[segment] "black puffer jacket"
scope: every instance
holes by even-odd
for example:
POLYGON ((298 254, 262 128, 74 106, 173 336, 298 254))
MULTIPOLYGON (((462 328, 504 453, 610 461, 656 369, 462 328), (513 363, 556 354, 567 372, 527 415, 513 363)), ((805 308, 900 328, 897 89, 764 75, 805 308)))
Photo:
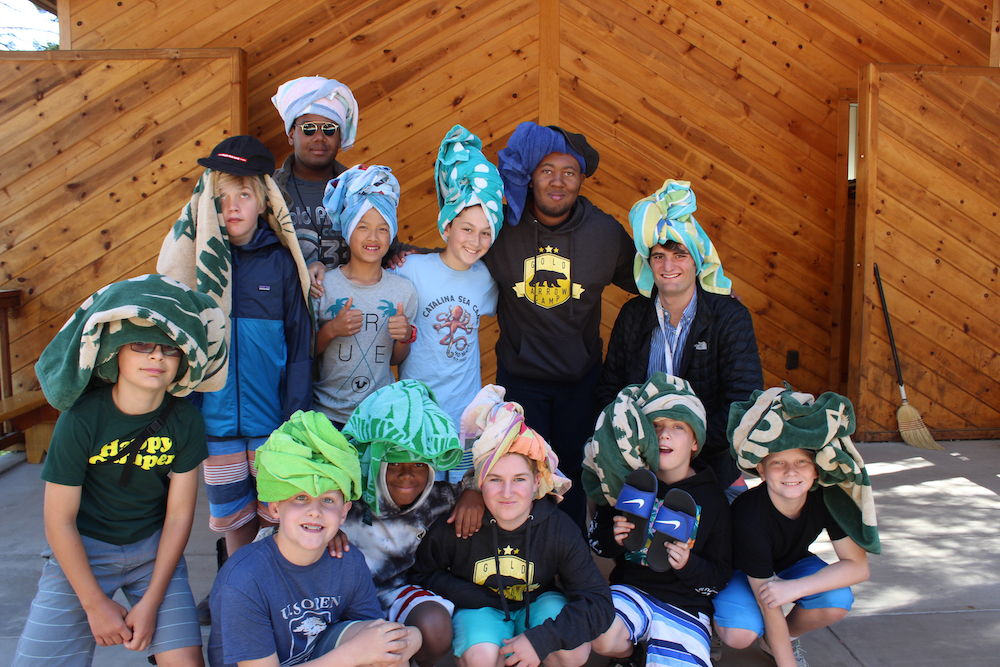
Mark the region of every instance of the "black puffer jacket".
MULTIPOLYGON (((746 401, 755 389, 763 389, 763 375, 750 312, 735 298, 705 292, 699 284, 697 310, 681 358, 677 374, 690 382, 692 388, 704 405, 707 413, 707 441, 700 456, 711 465, 720 484, 724 489, 737 479, 739 472, 730 454, 726 432, 730 405, 735 401, 746 401)), ((658 297, 654 288, 652 298, 638 297, 629 301, 622 307, 611 334, 608 351, 597 390, 596 403, 601 409, 613 401, 618 392, 627 385, 646 382, 652 333, 658 327, 653 300, 658 297)))

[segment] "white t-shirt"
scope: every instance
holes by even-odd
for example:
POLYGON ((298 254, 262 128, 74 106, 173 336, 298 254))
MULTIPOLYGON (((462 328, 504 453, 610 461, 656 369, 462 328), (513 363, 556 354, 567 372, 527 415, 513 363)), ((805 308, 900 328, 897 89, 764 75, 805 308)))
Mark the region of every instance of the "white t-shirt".
POLYGON ((421 255, 411 254, 396 272, 412 282, 417 292, 418 312, 414 322, 419 332, 407 358, 400 366, 400 378, 421 380, 432 389, 440 406, 454 420, 457 429, 462 413, 482 387, 479 336, 480 317, 495 315, 498 295, 497 286, 485 265, 479 260, 466 271, 456 271, 446 266, 438 253, 421 255))

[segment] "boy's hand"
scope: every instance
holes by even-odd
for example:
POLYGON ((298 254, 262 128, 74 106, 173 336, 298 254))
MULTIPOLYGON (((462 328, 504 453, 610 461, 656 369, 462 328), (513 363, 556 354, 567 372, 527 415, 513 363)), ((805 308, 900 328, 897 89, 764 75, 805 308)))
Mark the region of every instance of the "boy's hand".
POLYGON ((801 597, 797 589, 796 580, 784 580, 774 575, 772 579, 762 584, 759 589, 759 594, 760 600, 770 608, 779 608, 784 604, 793 602, 801 597))
POLYGON ((412 336, 412 331, 409 323, 403 311, 403 305, 401 302, 397 304, 396 314, 388 318, 388 331, 392 339, 401 342, 408 341, 412 336))
POLYGON ((406 256, 417 251, 413 249, 407 249, 405 250, 401 250, 390 258, 387 260, 387 267, 390 268, 396 269, 400 267, 404 264, 406 256))
POLYGON ((458 499, 452 513, 447 520, 447 523, 455 523, 456 536, 461 539, 466 539, 480 530, 485 509, 485 504, 481 493, 471 489, 465 489, 458 499))
POLYGON ((616 543, 620 546, 622 546, 624 540, 636 526, 627 520, 625 516, 621 515, 618 515, 614 517, 613 535, 616 543))
POLYGON ((690 554, 690 550, 688 542, 679 543, 669 540, 666 543, 668 554, 668 558, 672 568, 676 571, 682 569, 688 562, 690 554))
POLYGON ((507 657, 503 663, 509 667, 539 667, 541 660, 538 656, 534 648, 523 633, 511 639, 504 639, 504 646, 500 648, 501 656, 506 655, 507 657))
POLYGON ((310 279, 310 296, 313 298, 319 298, 324 294, 323 282, 326 270, 325 265, 321 262, 317 261, 310 264, 307 269, 310 279))
POLYGON ((134 651, 143 651, 148 647, 156 627, 156 620, 159 606, 151 603, 144 597, 129 610, 125 618, 125 623, 131 630, 131 638, 123 642, 126 649, 134 651))
POLYGON ((332 557, 341 558, 343 557, 344 552, 349 551, 350 547, 349 539, 342 530, 338 530, 337 534, 332 538, 328 545, 329 552, 332 557))
POLYGON ((349 641, 358 641, 360 664, 366 665, 395 664, 399 662, 403 651, 410 645, 410 630, 402 624, 387 621, 383 619, 378 619, 371 622, 349 641))
POLYGON ((340 310, 335 317, 325 324, 323 328, 328 328, 333 337, 348 337, 356 335, 361 331, 363 322, 363 313, 358 309, 352 309, 353 297, 349 297, 346 304, 340 310))
POLYGON ((90 609, 85 608, 91 630, 98 645, 103 646, 111 646, 121 644, 132 638, 132 633, 125 621, 128 611, 121 605, 105 596, 94 608, 90 609))

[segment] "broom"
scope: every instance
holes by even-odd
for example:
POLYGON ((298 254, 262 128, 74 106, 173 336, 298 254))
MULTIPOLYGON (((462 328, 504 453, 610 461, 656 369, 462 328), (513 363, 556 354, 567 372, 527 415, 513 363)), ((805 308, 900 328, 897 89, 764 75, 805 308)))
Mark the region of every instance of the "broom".
POLYGON ((944 450, 944 448, 936 442, 922 420, 918 410, 907 402, 906 394, 901 372, 897 349, 894 340, 891 324, 879 271, 877 264, 874 264, 874 272, 885 318, 891 348, 895 365, 902 404, 897 411, 897 418, 899 431, 905 443, 915 447, 930 450, 944 450))

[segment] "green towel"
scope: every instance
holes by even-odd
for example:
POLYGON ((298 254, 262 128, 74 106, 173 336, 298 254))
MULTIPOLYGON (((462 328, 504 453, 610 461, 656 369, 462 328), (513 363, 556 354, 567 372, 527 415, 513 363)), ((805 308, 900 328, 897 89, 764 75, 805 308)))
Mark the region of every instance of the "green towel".
POLYGON ((35 366, 35 371, 48 402, 59 411, 68 410, 86 389, 94 377, 116 383, 118 374, 117 357, 120 347, 131 342, 152 342, 179 347, 186 355, 168 392, 182 397, 219 374, 224 376, 228 358, 226 339, 226 319, 214 300, 163 275, 149 274, 105 286, 84 301, 44 350, 35 366))
POLYGON ((300 410, 293 413, 289 420, 280 426, 257 451, 254 465, 258 472, 256 483, 258 499, 264 502, 279 502, 304 492, 315 498, 331 490, 340 490, 347 501, 358 500, 361 488, 361 475, 357 451, 321 412, 304 412, 300 410))
POLYGON ((359 448, 364 491, 362 497, 377 516, 380 512, 377 484, 382 464, 408 462, 425 463, 435 470, 448 470, 460 463, 463 451, 453 420, 439 407, 431 390, 423 382, 407 379, 380 388, 367 397, 354 411, 342 431, 359 448))
MULTIPOLYGON (((228 319, 232 309, 232 257, 218 195, 218 172, 207 168, 194 188, 191 199, 163 241, 157 263, 157 271, 212 297, 228 319)), ((311 302, 308 296, 310 279, 296 236, 293 224, 282 194, 271 176, 265 175, 263 179, 267 191, 265 213, 266 219, 282 245, 289 250, 296 265, 304 297, 311 312, 311 302)), ((207 381, 199 390, 205 392, 218 391, 226 385, 227 373, 223 371, 207 381)), ((230 333, 227 327, 225 333, 227 346, 230 333)))
MULTIPOLYGON (((598 419, 593 438, 585 445, 582 478, 583 487, 588 496, 599 505, 614 505, 626 478, 632 471, 643 468, 656 472, 659 465, 659 445, 653 422, 658 418, 668 418, 687 423, 692 429, 697 442, 703 446, 706 436, 706 413, 703 404, 697 397, 686 380, 660 372, 655 374, 644 384, 630 385, 621 390, 612 403, 605 407, 598 419)), ((694 455, 701 451, 700 446, 694 455)))
POLYGON ((880 550, 872 487, 862 458, 850 438, 855 428, 854 408, 848 399, 833 392, 824 393, 816 400, 811 394, 797 392, 785 387, 775 387, 764 391, 756 390, 748 401, 732 403, 727 432, 731 445, 731 452, 741 470, 757 475, 756 467, 768 454, 792 449, 815 451, 818 474, 817 484, 823 487, 824 501, 832 516, 846 533, 866 551, 877 554, 880 550))

